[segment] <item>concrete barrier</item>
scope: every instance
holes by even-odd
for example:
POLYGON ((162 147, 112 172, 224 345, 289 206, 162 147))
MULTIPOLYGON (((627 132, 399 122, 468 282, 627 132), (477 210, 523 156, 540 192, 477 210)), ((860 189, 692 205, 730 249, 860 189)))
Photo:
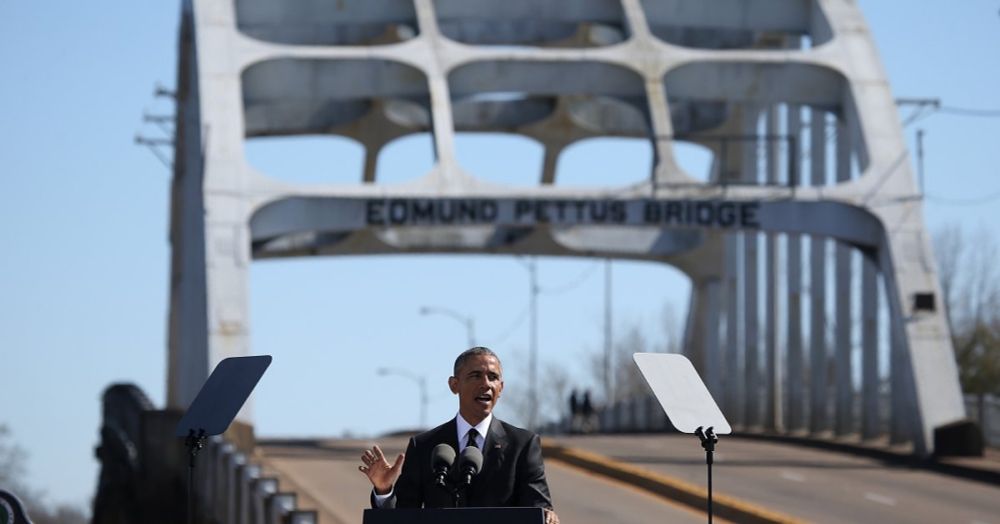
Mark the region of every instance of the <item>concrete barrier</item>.
MULTIPOLYGON (((182 414, 175 411, 153 409, 145 395, 135 385, 119 384, 108 388, 103 398, 102 440, 95 453, 101 463, 101 474, 94 504, 93 524, 118 524, 122 522, 141 522, 145 524, 175 524, 186 520, 189 457, 182 440, 174 436, 174 429, 182 414)), ((222 436, 208 438, 196 459, 194 504, 198 522, 204 524, 307 524, 317 522, 317 512, 298 509, 296 494, 280 491, 277 479, 262 477, 262 467, 251 462, 249 455, 253 445, 252 428, 245 427, 222 436)))
MULTIPOLYGON (((543 441, 543 452, 546 459, 560 461, 586 470, 590 472, 618 480, 639 488, 658 496, 683 504, 700 511, 705 511, 707 504, 707 490, 699 486, 671 477, 618 461, 598 454, 563 446, 549 444, 543 441)), ((729 496, 713 493, 713 516, 735 522, 754 524, 778 524, 805 523, 801 519, 767 509, 757 505, 729 496)))

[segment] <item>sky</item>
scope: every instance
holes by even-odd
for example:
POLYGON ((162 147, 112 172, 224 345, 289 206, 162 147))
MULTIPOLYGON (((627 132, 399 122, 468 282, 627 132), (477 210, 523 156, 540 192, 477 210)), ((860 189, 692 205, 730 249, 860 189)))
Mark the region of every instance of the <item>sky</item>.
MULTIPOLYGON (((27 484, 45 491, 50 501, 89 507, 99 471, 93 451, 99 436, 101 392, 112 382, 137 383, 158 407, 165 397, 165 325, 167 313, 169 172, 149 150, 132 143, 137 130, 152 138, 163 133, 141 122, 142 112, 170 113, 170 103, 152 96, 155 84, 173 87, 179 6, 174 2, 0 2, 0 240, 0 420, 29 455, 27 484)), ((376 375, 378 367, 401 369, 429 380, 429 421, 449 418, 456 408, 445 382, 453 358, 467 343, 463 325, 444 315, 419 315, 421 306, 444 307, 475 319, 477 342, 492 346, 504 358, 508 391, 526 388, 528 271, 513 257, 419 256, 329 258, 255 262, 251 270, 251 352, 274 355, 274 362, 253 396, 257 434, 269 436, 371 435, 417 424, 417 384, 402 377, 376 375)), ((896 97, 936 97, 950 107, 1000 110, 1000 0, 862 0, 860 4, 874 35, 896 97)), ((997 238, 1000 198, 1000 119, 964 117, 940 111, 905 128, 911 144, 918 128, 925 130, 926 219, 931 231, 950 223, 997 238)), ((580 387, 592 387, 590 356, 603 346, 604 265, 602 261, 541 258, 538 263, 540 377, 562 370, 580 387)), ((689 287, 684 275, 664 265, 618 261, 613 263, 613 315, 616 334, 635 326, 653 342, 663 341, 670 314, 682 323, 689 287)), ((247 157, 255 167, 294 181, 360 171, 360 148, 341 140, 317 139, 285 143, 270 141, 248 144, 247 157)), ((561 163, 559 177, 591 184, 610 171, 631 181, 648 173, 649 145, 634 141, 607 141, 571 149, 561 163)), ((541 149, 524 140, 465 137, 458 142, 460 159, 467 168, 488 178, 529 181, 541 163, 541 149)), ((384 153, 381 174, 386 180, 412 178, 425 172, 431 159, 426 138, 403 139, 384 153)))

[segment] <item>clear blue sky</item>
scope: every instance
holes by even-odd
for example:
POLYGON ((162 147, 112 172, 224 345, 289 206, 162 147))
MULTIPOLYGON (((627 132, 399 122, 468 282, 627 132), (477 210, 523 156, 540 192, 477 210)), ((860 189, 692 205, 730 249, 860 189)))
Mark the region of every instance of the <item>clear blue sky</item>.
MULTIPOLYGON (((52 500, 87 506, 97 480, 97 464, 93 456, 100 423, 99 395, 114 381, 137 382, 159 406, 164 399, 166 294, 168 270, 167 220, 169 173, 147 150, 131 144, 144 108, 160 111, 169 107, 151 96, 155 82, 173 86, 178 6, 173 2, 48 3, 0 1, 0 218, 0 422, 9 424, 18 443, 30 452, 28 483, 46 491, 52 500)), ((255 394, 257 432, 268 435, 336 435, 346 431, 370 434, 417 422, 383 415, 397 408, 416 411, 416 388, 402 379, 377 377, 374 369, 388 364, 430 377, 432 421, 450 416, 456 407, 443 383, 452 358, 466 343, 461 325, 447 318, 418 316, 421 305, 444 306, 475 316, 479 341, 494 345, 508 365, 507 388, 523 388, 527 341, 527 322, 517 322, 527 303, 527 271, 512 258, 426 256, 422 257, 318 259, 256 263, 251 271, 252 351, 275 355, 275 362, 255 394), (387 407, 374 417, 360 408, 372 405, 387 407)), ((1000 2, 992 0, 943 1, 864 0, 860 3, 874 32, 896 96, 941 97, 946 105, 1000 109, 1000 2)), ((981 224, 997 237, 998 201, 964 201, 1000 193, 1000 121, 938 114, 913 125, 927 130, 927 218, 932 228, 955 221, 972 230, 981 224)), ((540 346, 543 363, 561 363, 584 385, 590 378, 586 355, 601 348, 603 269, 591 261, 540 260, 541 286, 555 289, 584 275, 581 284, 566 292, 541 296, 540 346)), ((614 310, 618 332, 633 323, 655 340, 663 339, 662 312, 669 303, 682 318, 689 285, 675 270, 653 264, 615 263, 614 310)), ((608 171, 639 179, 648 164, 648 145, 613 142, 571 152, 559 175, 584 182, 608 171)), ((297 144, 316 159, 296 165, 277 161, 274 144, 250 147, 250 161, 264 169, 307 179, 345 167, 357 174, 358 149, 331 140, 297 144)), ((514 172, 523 181, 537 172, 541 150, 516 139, 492 148, 472 139, 458 144, 468 168, 495 178, 514 172)), ((386 152, 385 176, 407 178, 428 162, 426 145, 416 138, 386 152)))

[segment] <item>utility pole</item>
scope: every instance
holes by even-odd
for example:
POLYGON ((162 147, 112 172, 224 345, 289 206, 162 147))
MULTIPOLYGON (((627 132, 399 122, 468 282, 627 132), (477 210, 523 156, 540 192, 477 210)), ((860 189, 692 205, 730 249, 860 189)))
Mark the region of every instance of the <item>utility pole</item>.
POLYGON ((608 405, 613 404, 614 400, 612 373, 613 356, 612 355, 612 288, 612 269, 611 258, 605 259, 605 282, 604 305, 605 313, 604 324, 604 378, 605 400, 608 405))
POLYGON ((537 299, 540 291, 537 280, 537 262, 535 257, 528 257, 526 261, 519 256, 514 259, 525 266, 529 273, 529 314, 530 318, 529 339, 529 392, 530 398, 529 407, 528 428, 534 430, 537 424, 539 399, 537 378, 538 356, 538 316, 537 299))
MULTIPOLYGON (((916 111, 908 118, 903 123, 904 127, 927 114, 925 110, 935 111, 941 109, 941 102, 940 98, 896 98, 895 101, 898 106, 912 106, 916 107, 916 111)), ((917 161, 919 192, 921 198, 923 198, 925 191, 924 169, 923 160, 924 154, 923 145, 924 129, 918 129, 916 134, 917 148, 917 161)))
POLYGON ((537 424, 539 397, 537 377, 538 365, 538 316, 537 301, 539 290, 537 282, 537 266, 535 257, 530 257, 528 263, 528 268, 530 275, 530 355, 529 359, 530 371, 530 391, 531 397, 529 421, 529 428, 533 430, 537 429, 537 424))
POLYGON ((916 136, 917 140, 917 152, 918 174, 918 180, 921 199, 925 193, 924 176, 924 158, 923 139, 925 131, 922 128, 917 130, 916 136))
MULTIPOLYGON (((175 121, 176 115, 154 114, 144 113, 142 119, 144 123, 149 123, 154 124, 167 136, 166 138, 150 137, 137 133, 134 138, 134 144, 146 146, 157 158, 162 163, 169 169, 173 169, 173 159, 161 151, 159 147, 173 147, 175 131, 169 125, 175 121)), ((157 84, 154 93, 154 97, 159 98, 168 98, 176 102, 176 92, 165 88, 157 84)))

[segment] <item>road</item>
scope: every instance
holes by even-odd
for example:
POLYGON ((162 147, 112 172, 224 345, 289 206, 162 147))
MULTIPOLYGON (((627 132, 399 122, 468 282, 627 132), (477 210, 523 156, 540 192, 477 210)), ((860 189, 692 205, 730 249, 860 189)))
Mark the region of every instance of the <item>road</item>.
MULTIPOLYGON (((767 508, 817 523, 852 523, 863 522, 1000 524, 1000 487, 956 478, 920 469, 899 466, 893 467, 876 460, 834 452, 767 442, 730 438, 723 436, 718 445, 713 475, 714 492, 734 496, 767 508)), ((704 453, 696 437, 685 435, 660 435, 579 436, 552 438, 551 442, 589 451, 702 486, 706 486, 706 470, 704 453)))
MULTIPOLYGON (((371 442, 348 440, 300 440, 296 441, 263 441, 258 444, 258 459, 268 469, 281 475, 282 490, 293 489, 299 493, 299 507, 319 510, 321 524, 355 524, 360 521, 363 509, 367 508, 370 485, 367 480, 357 469, 361 452, 371 442)), ((700 523, 705 522, 704 514, 660 499, 630 486, 594 475, 574 467, 548 460, 546 469, 555 507, 563 524, 659 524, 663 522, 700 523)), ((405 439, 387 438, 376 440, 384 450, 393 457, 405 447, 405 439)))

